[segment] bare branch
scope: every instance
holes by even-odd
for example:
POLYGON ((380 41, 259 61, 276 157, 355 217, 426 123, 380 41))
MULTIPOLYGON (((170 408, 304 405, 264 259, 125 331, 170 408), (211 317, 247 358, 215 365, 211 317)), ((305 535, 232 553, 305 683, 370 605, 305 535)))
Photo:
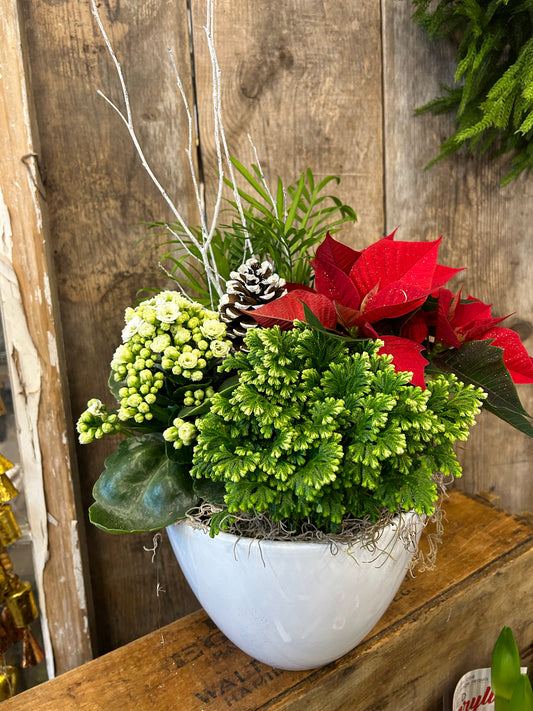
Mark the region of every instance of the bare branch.
POLYGON ((146 159, 136 134, 134 127, 129 96, 121 67, 110 41, 101 21, 95 0, 91 0, 92 11, 115 67, 120 83, 124 102, 126 110, 126 115, 123 114, 117 106, 100 91, 98 93, 110 104, 123 120, 126 126, 137 153, 145 170, 160 193, 170 208, 175 217, 193 242, 196 240, 179 211, 155 175, 146 159))
POLYGON ((223 281, 218 271, 212 245, 217 229, 217 224, 224 190, 224 161, 227 165, 232 186, 234 199, 245 234, 245 256, 247 251, 253 252, 250 236, 246 230, 244 213, 228 148, 222 117, 222 93, 221 74, 215 47, 214 34, 214 0, 206 0, 206 35, 212 71, 212 106, 214 122, 214 136, 217 159, 218 179, 212 217, 208 225, 206 214, 203 184, 199 183, 193 158, 194 131, 192 114, 172 51, 168 49, 177 86, 183 102, 188 124, 188 142, 186 152, 190 174, 200 217, 200 230, 201 238, 189 228, 180 212, 154 173, 146 158, 135 131, 129 95, 121 66, 102 23, 96 4, 96 0, 91 0, 92 11, 113 63, 120 82, 125 111, 123 111, 101 91, 97 91, 120 117, 125 125, 144 169, 166 202, 175 218, 183 230, 183 235, 177 232, 169 225, 164 226, 173 235, 188 256, 200 261, 204 269, 212 305, 214 291, 220 296, 224 293, 223 281), (191 246, 196 250, 196 254, 191 250, 191 246))

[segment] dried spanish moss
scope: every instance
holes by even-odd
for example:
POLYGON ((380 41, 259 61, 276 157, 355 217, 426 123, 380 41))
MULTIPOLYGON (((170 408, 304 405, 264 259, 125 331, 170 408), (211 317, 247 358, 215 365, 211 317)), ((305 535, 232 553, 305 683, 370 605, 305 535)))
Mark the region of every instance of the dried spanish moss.
MULTIPOLYGON (((371 522, 369 518, 345 518, 337 532, 324 532, 309 522, 303 522, 297 530, 286 521, 275 521, 266 513, 254 514, 227 514, 228 524, 224 531, 237 537, 263 541, 277 541, 329 543, 333 554, 337 553, 340 546, 349 546, 359 545, 376 554, 376 558, 389 552, 379 547, 379 539, 384 527, 396 521, 402 516, 402 512, 394 513, 385 511, 377 521, 371 522)), ((440 543, 443 535, 443 519, 445 514, 442 508, 442 501, 446 495, 447 479, 437 475, 435 479, 438 487, 440 497, 431 516, 423 517, 423 546, 417 546, 414 527, 399 525, 398 536, 408 550, 415 551, 409 566, 410 575, 434 568, 440 543)), ((223 525, 225 507, 204 503, 188 511, 186 518, 188 524, 195 528, 210 532, 215 516, 219 527, 223 525)))

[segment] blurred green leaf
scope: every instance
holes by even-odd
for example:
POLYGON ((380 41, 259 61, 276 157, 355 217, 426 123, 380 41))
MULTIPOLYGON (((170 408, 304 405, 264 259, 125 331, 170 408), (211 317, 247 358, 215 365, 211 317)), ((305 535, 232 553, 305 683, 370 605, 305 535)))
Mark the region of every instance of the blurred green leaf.
POLYGON ((510 701, 515 687, 521 675, 519 652, 511 628, 506 626, 501 631, 493 650, 491 669, 491 685, 495 696, 510 701))
POLYGON ((533 711, 533 691, 530 680, 526 674, 521 674, 515 687, 509 703, 509 711, 533 711))

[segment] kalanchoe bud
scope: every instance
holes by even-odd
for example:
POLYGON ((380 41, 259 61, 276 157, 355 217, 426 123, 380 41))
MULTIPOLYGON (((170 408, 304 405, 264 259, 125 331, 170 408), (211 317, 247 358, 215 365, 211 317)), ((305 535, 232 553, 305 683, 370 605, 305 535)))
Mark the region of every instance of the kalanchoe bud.
POLYGON ((179 449, 185 446, 190 446, 196 438, 197 434, 197 430, 194 424, 190 422, 187 422, 180 418, 174 418, 172 425, 163 432, 163 436, 166 441, 173 443, 174 448, 179 449))
POLYGON ((79 435, 79 440, 81 444, 85 444, 89 443, 95 439, 100 439, 105 434, 112 434, 120 430, 120 425, 116 414, 108 412, 104 404, 100 400, 92 399, 87 404, 87 410, 82 413, 77 423, 77 431, 79 435))

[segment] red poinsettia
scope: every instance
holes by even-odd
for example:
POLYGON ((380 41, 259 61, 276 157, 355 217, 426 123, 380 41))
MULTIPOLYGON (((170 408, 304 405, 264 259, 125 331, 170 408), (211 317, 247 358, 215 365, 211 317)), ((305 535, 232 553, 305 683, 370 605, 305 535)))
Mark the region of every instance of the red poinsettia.
POLYGON ((460 270, 440 265, 437 260, 441 240, 426 242, 394 241, 394 232, 359 252, 328 236, 318 248, 313 263, 315 275, 315 290, 301 284, 290 284, 286 295, 250 313, 264 327, 292 328, 295 319, 306 321, 306 306, 323 328, 352 336, 378 338, 384 342, 381 352, 392 355, 396 370, 412 371, 412 383, 425 388, 425 371, 430 361, 433 369, 453 372, 465 382, 484 387, 487 392, 486 407, 528 435, 533 437, 533 428, 512 383, 533 383, 533 363, 516 332, 498 325, 504 319, 492 317, 490 306, 473 297, 462 300, 460 293, 455 295, 443 286, 460 270))
POLYGON ((338 244, 329 234, 317 250, 315 258, 312 263, 315 271, 315 285, 317 292, 327 295, 335 302, 344 307, 342 315, 348 327, 362 327, 384 319, 395 318, 411 312, 423 304, 427 297, 460 271, 437 264, 438 250, 441 240, 426 242, 395 241, 393 233, 358 253, 345 246, 341 253, 338 244))
POLYGON ((460 348, 465 343, 480 340, 492 340, 492 345, 502 349, 504 362, 512 378, 515 383, 533 383, 533 362, 522 343, 518 334, 512 329, 496 326, 507 317, 494 318, 491 314, 491 305, 485 304, 478 299, 469 296, 465 301, 461 301, 460 292, 455 295, 447 289, 441 288, 438 295, 438 302, 435 321, 436 329, 435 339, 437 343, 456 348, 460 348))
POLYGON ((424 369, 428 362, 421 354, 423 348, 412 340, 379 332, 373 325, 383 320, 401 317, 419 308, 427 298, 459 271, 437 264, 437 257, 440 240, 432 242, 416 242, 394 241, 394 233, 359 252, 335 240, 328 234, 318 249, 312 263, 315 271, 315 291, 292 285, 290 291, 283 297, 254 311, 253 316, 264 328, 277 324, 282 328, 291 328, 294 319, 303 317, 303 303, 307 304, 326 328, 333 328, 337 322, 351 333, 357 332, 361 336, 380 337, 384 342, 383 352, 391 353, 396 368, 413 371, 413 383, 424 387, 424 369))

